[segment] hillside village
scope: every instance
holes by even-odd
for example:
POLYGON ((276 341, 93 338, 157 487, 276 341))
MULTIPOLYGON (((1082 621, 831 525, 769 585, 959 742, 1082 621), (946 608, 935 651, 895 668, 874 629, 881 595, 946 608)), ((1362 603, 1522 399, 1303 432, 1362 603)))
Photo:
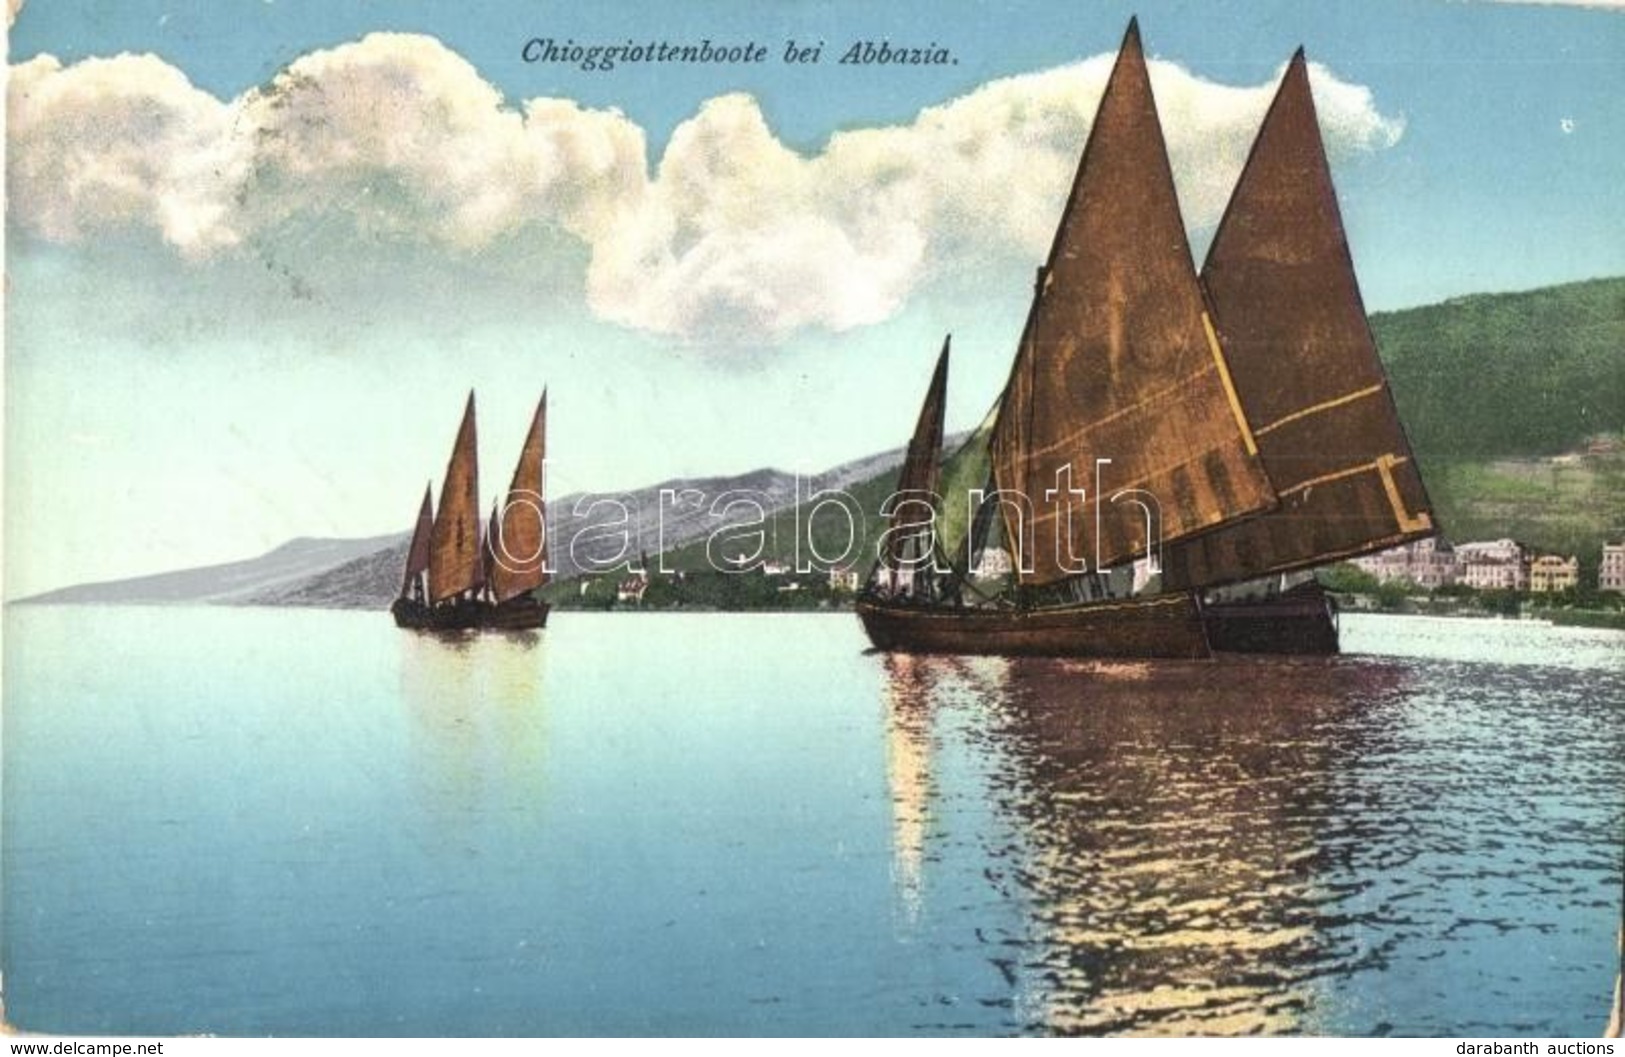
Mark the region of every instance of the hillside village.
MULTIPOLYGON (((1543 594, 1581 589, 1579 557, 1540 553, 1533 547, 1507 537, 1499 540, 1467 542, 1454 545, 1439 539, 1423 540, 1352 560, 1351 564, 1374 577, 1378 583, 1401 583, 1432 590, 1457 585, 1477 591, 1503 590, 1543 594)), ((1604 544, 1595 584, 1588 585, 1598 592, 1625 593, 1625 542, 1604 544)))

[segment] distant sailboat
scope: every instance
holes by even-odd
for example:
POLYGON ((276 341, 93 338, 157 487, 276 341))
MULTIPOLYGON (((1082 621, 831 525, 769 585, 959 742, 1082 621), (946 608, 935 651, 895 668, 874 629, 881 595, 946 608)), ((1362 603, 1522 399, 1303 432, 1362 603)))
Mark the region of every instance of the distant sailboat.
POLYGON ((504 503, 494 507, 485 532, 481 531, 478 502, 477 432, 474 395, 471 391, 448 465, 438 512, 433 514, 431 492, 426 488, 408 553, 400 595, 390 609, 398 626, 428 630, 495 629, 528 629, 544 627, 550 607, 533 595, 547 581, 544 483, 546 394, 538 404, 504 503))
POLYGON ((856 609, 872 642, 881 649, 1116 657, 1206 657, 1212 649, 1336 652, 1336 614, 1314 584, 1295 591, 1226 587, 1292 572, 1433 533, 1433 522, 1366 324, 1321 143, 1301 52, 1293 59, 1199 278, 1194 272, 1135 22, 1131 23, 1101 102, 1005 387, 994 414, 939 468, 947 358, 944 346, 897 487, 944 496, 893 506, 883 552, 856 609), (989 549, 1009 554, 1009 581, 988 586, 976 574, 989 549))

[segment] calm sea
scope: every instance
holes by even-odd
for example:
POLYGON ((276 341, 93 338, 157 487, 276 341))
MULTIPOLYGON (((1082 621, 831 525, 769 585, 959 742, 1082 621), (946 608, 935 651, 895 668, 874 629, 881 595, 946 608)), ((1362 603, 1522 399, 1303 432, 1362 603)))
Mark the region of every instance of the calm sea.
POLYGON ((278 1034, 942 1034, 1077 1033, 1598 1034, 1616 975, 1625 813, 1625 634, 1522 624, 1346 616, 1344 658, 1122 664, 870 655, 851 615, 558 615, 543 633, 446 640, 397 631, 383 613, 171 608, 11 607, 5 625, 3 897, 4 998, 11 1023, 43 1032, 278 1034))

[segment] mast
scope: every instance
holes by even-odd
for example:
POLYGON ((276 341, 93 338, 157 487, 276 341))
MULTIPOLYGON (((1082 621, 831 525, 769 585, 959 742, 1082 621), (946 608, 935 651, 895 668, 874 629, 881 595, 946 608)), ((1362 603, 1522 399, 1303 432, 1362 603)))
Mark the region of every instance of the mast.
POLYGON ((1232 524, 1165 552, 1164 581, 1168 587, 1203 588, 1322 564, 1435 534, 1427 495, 1391 395, 1365 313, 1316 116, 1304 53, 1300 48, 1289 64, 1211 246, 1201 276, 1225 348, 1237 394, 1254 431, 1262 462, 1280 499, 1279 507, 1253 519, 1232 524))
POLYGON ((402 598, 407 598, 419 576, 429 567, 430 539, 433 521, 431 485, 427 483, 425 489, 408 551, 400 594, 402 598))
POLYGON ((497 567, 495 553, 499 534, 498 507, 497 501, 493 499, 490 515, 484 527, 481 555, 480 586, 494 599, 493 575, 497 567))
POLYGON ((478 479, 475 398, 471 390, 448 465, 439 510, 432 525, 428 566, 430 602, 437 603, 477 587, 481 579, 480 537, 478 511, 478 479))
POLYGON ((547 395, 545 389, 536 409, 499 516, 493 513, 490 548, 493 553, 490 582, 494 601, 501 603, 532 591, 546 583, 546 528, 544 487, 545 441, 547 395))
POLYGON ((994 478, 1001 492, 1024 496, 1033 511, 1024 524, 1018 503, 1003 504, 1007 539, 1022 550, 1019 574, 1024 585, 1048 584, 1133 559, 1159 541, 1169 542, 1270 506, 1274 498, 1231 383, 1195 274, 1135 21, 1131 21, 1090 132, 1006 387, 992 439, 994 478), (1134 490, 1145 505, 1109 501, 1122 490, 1134 490), (1160 511, 1160 525, 1147 526, 1146 506, 1160 511))
POLYGON ((939 479, 944 430, 945 402, 951 339, 951 334, 945 339, 900 472, 893 499, 903 508, 891 514, 893 532, 887 534, 887 568, 893 571, 910 566, 930 551, 922 543, 921 536, 931 530, 937 505, 935 498, 939 479), (922 509, 922 503, 930 503, 930 510, 922 509))

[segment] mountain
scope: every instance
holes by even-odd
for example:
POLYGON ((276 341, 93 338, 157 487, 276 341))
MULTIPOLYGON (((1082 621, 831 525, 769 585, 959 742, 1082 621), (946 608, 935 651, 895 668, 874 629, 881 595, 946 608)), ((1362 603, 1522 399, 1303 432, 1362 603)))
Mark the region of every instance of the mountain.
POLYGON ((71 586, 28 598, 23 602, 154 604, 179 603, 252 604, 264 595, 285 589, 335 567, 394 545, 405 546, 403 535, 350 539, 297 538, 257 558, 122 580, 71 586))
MULTIPOLYGON (((410 534, 404 533, 361 539, 296 539, 254 559, 138 578, 71 586, 21 600, 28 603, 177 604, 187 603, 385 609, 398 593, 410 534)), ((742 475, 675 479, 626 493, 576 493, 549 502, 549 536, 559 547, 552 559, 559 580, 576 576, 582 564, 609 561, 622 551, 621 529, 629 540, 624 555, 633 559, 703 537, 719 524, 709 505, 726 492, 749 493, 769 513, 795 505, 797 476, 774 469, 759 469, 742 475), (608 525, 619 513, 616 503, 627 512, 626 525, 608 525), (697 505, 693 500, 694 492, 705 498, 697 505)), ((884 475, 902 461, 901 448, 850 461, 807 479, 801 486, 804 492, 843 488, 884 475)))
MULTIPOLYGON (((1478 295, 1371 317, 1372 329, 1443 530, 1454 541, 1512 535, 1539 548, 1580 555, 1588 573, 1603 539, 1625 538, 1625 453, 1587 442, 1625 429, 1625 278, 1610 278, 1514 293, 1478 295)), ((725 523, 709 506, 726 491, 750 491, 766 515, 764 556, 790 560, 797 538, 808 539, 808 507, 795 511, 796 477, 778 470, 762 469, 735 476, 676 479, 622 494, 575 494, 550 502, 550 538, 559 546, 552 557, 560 581, 621 551, 620 525, 590 533, 619 513, 607 499, 625 506, 626 558, 669 551, 668 568, 704 568, 706 537, 725 523), (662 501, 666 492, 683 500, 685 491, 703 494, 704 503, 662 501)), ((360 540, 295 540, 257 559, 120 581, 73 586, 25 600, 37 602, 154 602, 386 608, 397 592, 408 539, 404 534, 360 540)), ((870 554, 882 525, 876 513, 903 455, 897 448, 843 464, 803 482, 803 490, 847 489, 866 516, 862 553, 870 554)), ((810 531, 821 553, 830 554, 844 542, 844 523, 832 515, 821 516, 810 531)), ((897 435, 904 437, 916 408, 898 408, 897 435)))

